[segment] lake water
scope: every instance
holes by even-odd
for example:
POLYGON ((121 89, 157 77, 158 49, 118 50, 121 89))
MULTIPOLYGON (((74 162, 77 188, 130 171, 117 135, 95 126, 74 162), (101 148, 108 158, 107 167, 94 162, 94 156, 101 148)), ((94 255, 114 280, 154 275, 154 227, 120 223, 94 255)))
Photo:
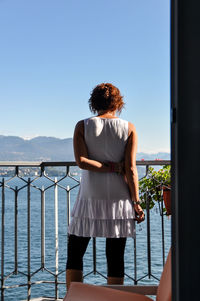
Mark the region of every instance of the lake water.
MULTIPOLYGON (((21 273, 26 274, 28 269, 27 260, 27 250, 28 246, 27 239, 27 186, 18 192, 18 271, 18 275, 13 275, 6 280, 5 285, 14 285, 27 282, 27 277, 21 273)), ((32 186, 31 191, 31 274, 39 269, 41 265, 41 192, 32 186)), ((50 271, 55 273, 55 242, 54 238, 55 232, 54 209, 54 186, 45 191, 45 267, 50 271)), ((6 187, 5 192, 5 263, 4 274, 9 275, 14 269, 15 260, 14 245, 14 192, 10 189, 6 187)), ((159 279, 162 271, 162 252, 161 229, 161 215, 160 217, 158 206, 151 210, 151 262, 152 274, 159 279)), ((63 189, 58 187, 58 212, 59 242, 59 272, 65 271, 66 260, 67 256, 67 192, 63 189)), ((137 277, 138 279, 146 275, 148 271, 147 260, 147 240, 146 221, 136 227, 137 237, 137 277)), ((125 256, 125 272, 134 279, 134 241, 130 237, 127 241, 125 256)), ((97 238, 97 270, 106 276, 105 238, 97 238)), ((55 285, 46 283, 45 284, 33 285, 31 289, 31 297, 34 298, 41 296, 55 296, 55 285)), ((5 292, 5 301, 24 300, 27 298, 27 286, 23 287, 8 289, 5 292)), ((167 256, 168 251, 171 244, 171 219, 164 215, 165 239, 165 255, 167 256)), ((84 275, 93 270, 92 261, 92 240, 91 240, 84 258, 84 275)), ((54 277, 49 272, 41 270, 31 278, 32 282, 42 280, 53 281, 54 277)), ((106 280, 101 276, 91 274, 84 279, 84 282, 95 284, 105 284, 106 280)), ((49 180, 43 178, 33 182, 39 188, 43 187, 46 188, 52 184, 49 180)), ((13 188, 17 185, 19 190, 19 188, 26 184, 21 179, 14 179, 6 184, 13 188)), ((158 284, 158 281, 152 277, 150 278, 146 277, 137 284, 146 285, 158 284)), ((74 182, 69 179, 65 179, 60 183, 65 189, 68 185, 73 186, 74 182)), ((71 190, 71 209, 75 200, 78 188, 71 190)), ((59 295, 61 299, 65 294, 65 285, 59 285, 59 295)), ((130 286, 134 281, 125 276, 125 284, 130 286)), ((65 281, 65 274, 64 272, 59 275, 59 281, 65 281)), ((0 201, 2 197, 2 193, 0 193, 0 201)))

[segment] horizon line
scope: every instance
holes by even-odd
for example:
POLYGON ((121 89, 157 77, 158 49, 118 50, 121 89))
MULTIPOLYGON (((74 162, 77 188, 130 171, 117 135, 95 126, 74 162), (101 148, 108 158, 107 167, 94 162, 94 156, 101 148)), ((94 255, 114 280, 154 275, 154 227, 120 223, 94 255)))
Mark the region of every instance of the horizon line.
MULTIPOLYGON (((10 135, 6 135, 0 134, 0 136, 9 137, 18 137, 24 140, 25 141, 29 141, 36 138, 40 137, 53 138, 61 140, 70 139, 74 139, 71 137, 66 137, 64 138, 52 136, 44 136, 40 135, 26 136, 10 135)), ((137 154, 140 153, 151 154, 162 153, 166 153, 170 154, 171 152, 169 148, 161 148, 150 150, 144 148, 143 150, 139 149, 138 148, 137 154)))

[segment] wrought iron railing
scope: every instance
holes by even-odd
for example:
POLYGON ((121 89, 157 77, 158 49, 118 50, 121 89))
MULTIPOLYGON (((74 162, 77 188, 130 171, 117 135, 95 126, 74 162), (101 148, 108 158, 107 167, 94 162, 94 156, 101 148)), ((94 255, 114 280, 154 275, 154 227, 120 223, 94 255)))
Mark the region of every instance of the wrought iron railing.
MULTIPOLYGON (((77 168, 75 162, 0 162, 1 213, 1 300, 12 300, 8 292, 5 298, 5 292, 14 291, 23 287, 27 287, 27 300, 31 300, 31 291, 33 286, 38 285, 54 285, 55 289, 55 300, 59 299, 58 288, 61 285, 65 285, 65 281, 60 281, 60 277, 65 271, 65 266, 59 266, 59 253, 66 257, 59 248, 59 234, 65 241, 65 248, 67 251, 67 227, 70 221, 70 206, 71 202, 70 197, 73 193, 74 198, 76 189, 80 184, 80 178, 74 168, 77 168), (40 239, 34 242, 41 249, 37 253, 32 255, 32 240, 35 235, 40 239), (63 191, 62 198, 63 205, 59 216, 58 188, 63 191), (44 245, 49 237, 53 237, 54 245, 44 245), (43 279, 42 271, 51 276, 54 279, 43 279), (48 221, 53 219, 52 228, 47 228, 48 221), (50 249, 54 250, 54 255, 45 253, 50 249), (37 261, 39 257, 41 263, 39 263, 32 265, 32 261, 37 261), (60 217, 64 215, 62 224, 59 225, 60 217), (51 200, 51 207, 47 207, 49 197, 51 200), (50 269, 46 263, 47 256, 50 263, 50 269), (48 191, 53 190, 55 191, 48 197, 48 191), (33 202, 33 194, 38 193, 33 202), (22 214, 22 221, 20 219, 19 214, 22 214), (61 176, 53 176, 59 173, 61 176), (19 226, 19 221, 21 221, 21 226, 19 226)), ((136 284, 145 278, 153 278, 159 281, 159 278, 152 273, 151 252, 151 229, 149 201, 147 196, 146 201, 146 228, 147 272, 140 277, 138 275, 137 237, 133 238, 134 270, 133 275, 126 274, 126 276, 136 284)), ((145 167, 144 178, 148 175, 149 166, 156 166, 169 165, 171 161, 167 160, 143 161, 137 161, 137 166, 145 167)), ((160 204, 162 252, 162 263, 164 266, 165 258, 165 235, 163 205, 163 199, 160 204)), ((91 274, 97 274, 105 278, 107 278, 102 272, 98 271, 96 264, 96 239, 93 237, 92 246, 93 266, 91 270, 83 276, 86 277, 91 274)))

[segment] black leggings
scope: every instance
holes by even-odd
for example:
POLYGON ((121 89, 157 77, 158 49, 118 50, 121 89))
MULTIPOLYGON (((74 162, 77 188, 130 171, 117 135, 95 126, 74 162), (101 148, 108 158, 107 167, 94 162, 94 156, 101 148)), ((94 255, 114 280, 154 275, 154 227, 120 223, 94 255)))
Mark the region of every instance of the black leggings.
MULTIPOLYGON (((106 247, 107 269, 107 273, 108 277, 124 277, 124 253, 126 242, 126 238, 106 238, 106 247)), ((87 248, 88 244, 90 240, 90 237, 81 237, 73 235, 69 235, 68 240, 68 255, 66 268, 69 269, 83 270, 83 257, 87 248)))

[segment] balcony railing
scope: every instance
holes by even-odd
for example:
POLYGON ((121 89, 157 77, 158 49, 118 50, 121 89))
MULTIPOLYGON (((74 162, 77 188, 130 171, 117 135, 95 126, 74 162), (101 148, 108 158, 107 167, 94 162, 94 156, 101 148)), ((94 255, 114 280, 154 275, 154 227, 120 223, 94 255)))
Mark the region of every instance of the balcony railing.
MULTIPOLYGON (((80 183, 80 174, 75 162, 0 162, 1 218, 1 300, 21 300, 25 299, 27 294, 27 300, 31 300, 31 296, 37 297, 44 295, 50 298, 49 293, 50 290, 53 300, 59 300, 59 289, 62 285, 61 293, 63 298, 65 290, 65 266, 67 255, 67 230, 70 220, 70 207, 73 203, 76 197, 77 190, 80 183)), ((142 226, 137 226, 137 232, 143 230, 142 234, 136 236, 128 245, 129 253, 132 254, 133 270, 129 269, 129 273, 126 273, 126 277, 135 285, 139 283, 144 284, 144 279, 153 279, 153 281, 159 281, 159 274, 152 271, 152 243, 157 239, 158 250, 161 254, 160 258, 161 262, 155 264, 162 267, 165 261, 165 251, 168 247, 170 243, 169 230, 168 232, 167 247, 165 237, 166 233, 165 228, 165 221, 167 218, 163 212, 163 199, 157 209, 160 222, 153 226, 157 229, 151 229, 152 223, 148 197, 146 199, 146 219, 142 226), (146 266, 144 263, 144 258, 138 252, 138 239, 142 235, 144 240, 139 249, 145 252, 146 266)), ((87 261, 92 263, 90 267, 87 266, 86 272, 84 278, 89 277, 93 274, 106 279, 106 275, 102 271, 102 266, 98 270, 97 263, 97 259, 98 255, 101 250, 97 250, 97 239, 93 238, 90 253, 92 257, 87 261)), ((147 177, 149 166, 155 166, 170 165, 170 160, 156 160, 154 161, 137 161, 138 168, 144 168, 142 176, 147 177)))

